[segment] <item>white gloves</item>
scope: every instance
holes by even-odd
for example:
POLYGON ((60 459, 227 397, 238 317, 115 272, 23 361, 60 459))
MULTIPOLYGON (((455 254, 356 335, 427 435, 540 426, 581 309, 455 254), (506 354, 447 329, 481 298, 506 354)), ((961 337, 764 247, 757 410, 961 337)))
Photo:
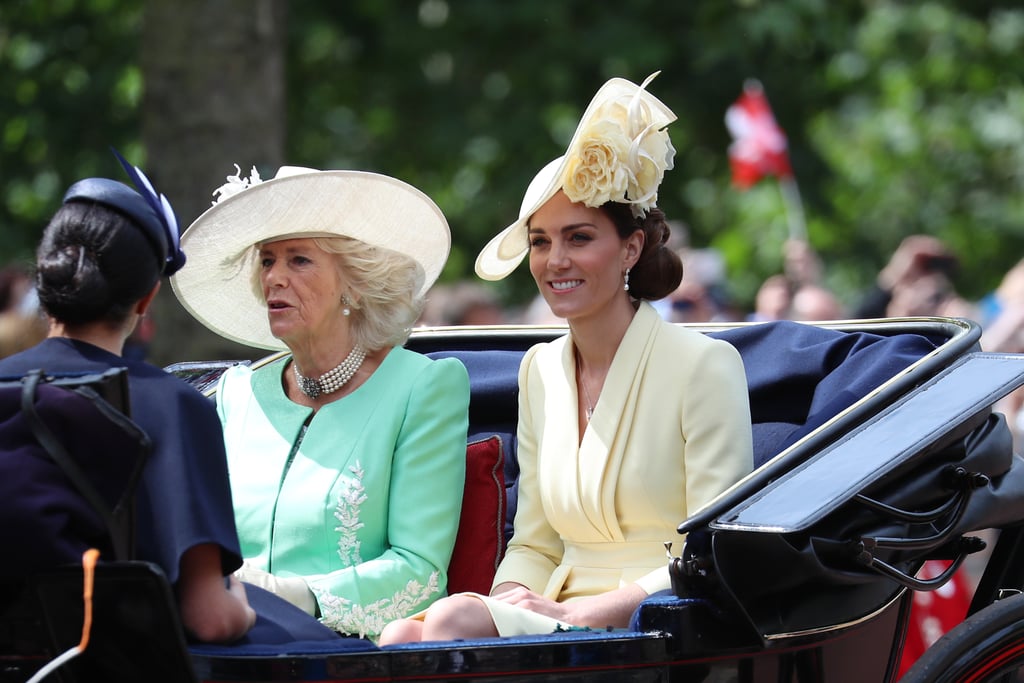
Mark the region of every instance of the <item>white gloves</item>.
POLYGON ((312 616, 316 616, 318 607, 317 601, 303 578, 299 577, 279 577, 257 568, 245 561, 242 567, 235 571, 234 576, 241 581, 254 585, 273 593, 296 606, 312 616))

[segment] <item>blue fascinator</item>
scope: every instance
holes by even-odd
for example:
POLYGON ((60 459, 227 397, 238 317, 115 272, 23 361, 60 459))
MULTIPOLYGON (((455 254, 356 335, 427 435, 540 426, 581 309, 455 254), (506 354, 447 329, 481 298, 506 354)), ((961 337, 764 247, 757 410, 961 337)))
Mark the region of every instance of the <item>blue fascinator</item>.
POLYGON ((164 262, 162 273, 170 277, 184 266, 186 258, 180 246, 180 237, 177 219, 168 199, 155 191, 150 181, 142 171, 125 160, 116 150, 112 149, 135 186, 135 190, 120 182, 104 178, 87 178, 74 183, 64 195, 63 203, 76 200, 97 202, 121 212, 130 218, 143 230, 164 262))

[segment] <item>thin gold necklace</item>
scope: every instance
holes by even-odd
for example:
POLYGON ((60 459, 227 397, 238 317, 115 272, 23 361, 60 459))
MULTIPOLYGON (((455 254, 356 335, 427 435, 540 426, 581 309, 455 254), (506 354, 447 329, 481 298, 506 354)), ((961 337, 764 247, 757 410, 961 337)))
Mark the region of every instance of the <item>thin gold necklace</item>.
POLYGON ((594 408, 594 403, 591 398, 589 390, 583 376, 582 365, 581 358, 577 352, 576 357, 577 372, 580 384, 583 389, 585 401, 585 417, 588 423, 592 416, 594 408))

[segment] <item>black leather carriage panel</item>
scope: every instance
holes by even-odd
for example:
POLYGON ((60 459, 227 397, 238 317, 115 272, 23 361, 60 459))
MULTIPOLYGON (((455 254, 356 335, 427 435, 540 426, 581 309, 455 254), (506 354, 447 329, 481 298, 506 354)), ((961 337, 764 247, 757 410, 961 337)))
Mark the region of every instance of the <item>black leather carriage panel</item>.
POLYGON ((1024 356, 1002 354, 974 353, 963 357, 903 398, 821 450, 809 459, 742 502, 712 524, 712 528, 721 529, 791 533, 806 529, 849 500, 869 484, 880 481, 889 473, 908 466, 908 461, 925 456, 944 441, 962 437, 960 426, 971 427, 970 422, 997 400, 1024 384, 1024 356))

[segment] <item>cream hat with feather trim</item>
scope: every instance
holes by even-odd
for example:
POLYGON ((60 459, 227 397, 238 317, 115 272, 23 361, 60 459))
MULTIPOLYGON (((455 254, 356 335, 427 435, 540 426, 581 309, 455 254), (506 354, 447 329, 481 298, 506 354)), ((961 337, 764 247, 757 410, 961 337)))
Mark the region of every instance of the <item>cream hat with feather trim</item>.
POLYGON ((601 87, 586 109, 568 146, 566 154, 550 162, 536 175, 527 188, 517 220, 492 239, 479 254, 475 266, 477 275, 486 280, 500 280, 510 274, 524 258, 529 248, 526 226, 531 216, 560 190, 564 190, 570 199, 595 208, 611 201, 631 204, 637 217, 656 205, 658 188, 666 171, 672 168, 675 151, 665 128, 678 117, 664 104, 645 89, 660 71, 650 76, 639 86, 625 79, 613 78, 601 87))
POLYGON ((181 247, 188 255, 188 264, 171 278, 172 289, 183 306, 198 320, 220 336, 249 346, 271 350, 287 348, 270 331, 265 302, 252 285, 258 262, 257 244, 285 239, 344 236, 411 257, 423 271, 418 293, 421 297, 436 281, 447 259, 451 241, 448 224, 440 209, 428 196, 411 185, 385 175, 353 170, 319 170, 297 167, 282 167, 272 180, 262 181, 254 168, 251 177, 227 176, 228 183, 214 192, 219 200, 193 222, 181 237, 181 247))

